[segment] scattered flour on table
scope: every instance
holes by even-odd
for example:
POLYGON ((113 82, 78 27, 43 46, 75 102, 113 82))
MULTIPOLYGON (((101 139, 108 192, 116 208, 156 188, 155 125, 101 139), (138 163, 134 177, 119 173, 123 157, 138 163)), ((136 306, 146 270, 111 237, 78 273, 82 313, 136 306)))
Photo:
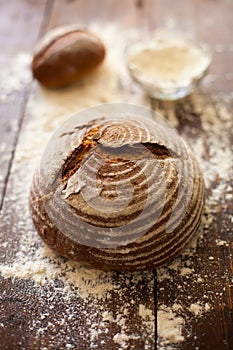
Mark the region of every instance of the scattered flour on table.
POLYGON ((1 67, 0 74, 0 101, 4 102, 4 101, 8 99, 13 92, 19 91, 27 85, 31 81, 32 77, 31 70, 30 71, 31 56, 28 52, 20 52, 8 62, 6 67, 4 63, 1 67))
MULTIPOLYGON (((213 252, 208 255, 208 245, 206 249, 206 259, 197 263, 203 268, 197 270, 197 264, 194 259, 198 259, 198 249, 206 245, 206 237, 211 236, 219 206, 232 201, 233 156, 232 142, 230 132, 233 128, 233 117, 232 112, 233 94, 225 95, 219 94, 210 98, 200 92, 195 92, 189 98, 182 101, 168 103, 166 107, 166 117, 175 127, 179 127, 179 119, 185 118, 187 122, 187 129, 190 128, 189 132, 190 138, 186 139, 190 145, 202 169, 207 191, 206 203, 202 220, 202 225, 197 236, 193 239, 180 258, 164 267, 157 270, 159 285, 159 305, 158 324, 164 325, 164 318, 169 317, 170 332, 174 337, 172 342, 169 333, 164 334, 161 330, 162 326, 158 332, 158 349, 172 349, 181 346, 182 336, 188 336, 191 331, 191 321, 208 316, 213 307, 213 300, 217 299, 220 304, 225 285, 219 285, 219 280, 217 276, 218 267, 210 280, 208 276, 208 264, 217 264, 218 255, 212 256, 213 252), (196 133, 195 117, 201 126, 196 133), (181 304, 183 308, 173 309, 176 304, 181 304), (177 326, 177 317, 181 318, 182 322, 177 326), (171 290, 177 289, 177 298, 171 290), (194 294, 200 297, 193 301, 194 294)), ((230 246, 230 239, 226 240, 219 234, 215 239, 217 251, 230 246)), ((163 114, 163 104, 155 102, 156 109, 163 114)), ((233 214, 229 214, 229 220, 233 223, 233 214)), ((227 275, 226 271, 226 276, 222 276, 223 282, 227 275)), ((186 128, 183 132, 186 138, 186 128)))
MULTIPOLYGON (((233 189, 231 185, 233 164, 232 147, 229 130, 232 130, 233 117, 226 107, 228 103, 232 103, 231 99, 223 101, 218 97, 211 101, 207 96, 195 93, 190 96, 192 107, 192 112, 200 116, 200 120, 204 136, 198 134, 191 142, 191 147, 198 160, 203 173, 208 194, 206 200, 202 223, 199 233, 190 243, 180 257, 168 265, 157 270, 159 286, 158 325, 158 349, 179 349, 184 339, 190 335, 192 324, 202 317, 208 317, 213 307, 213 301, 220 303, 225 289, 224 279, 228 277, 227 272, 222 276, 221 287, 217 270, 213 269, 209 277, 208 264, 217 264, 218 256, 208 255, 208 245, 206 249, 206 257, 205 261, 199 261, 197 252, 200 246, 204 246, 207 234, 211 236, 219 203, 232 200, 233 189), (170 286, 180 292, 170 294, 170 286), (193 296, 197 295, 196 301, 193 296)), ((215 240, 217 249, 220 250, 229 247, 230 241, 222 239, 220 234, 215 240)), ((179 123, 173 106, 168 107, 168 119, 178 127, 179 123)), ((188 114, 191 102, 183 102, 182 111, 188 114)), ((233 216, 231 213, 229 218, 233 220, 233 216)))

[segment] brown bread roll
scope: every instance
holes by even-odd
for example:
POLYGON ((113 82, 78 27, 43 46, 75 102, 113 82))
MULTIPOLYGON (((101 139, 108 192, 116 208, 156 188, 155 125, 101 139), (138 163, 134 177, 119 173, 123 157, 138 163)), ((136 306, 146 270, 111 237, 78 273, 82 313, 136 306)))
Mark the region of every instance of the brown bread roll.
MULTIPOLYGON (((101 117, 80 124, 80 114, 70 120, 56 132, 48 145, 39 168, 35 173, 30 196, 30 205, 34 224, 43 240, 57 253, 97 269, 131 271, 156 268, 175 258, 187 244, 199 226, 203 207, 205 190, 202 174, 190 149, 173 128, 158 118, 154 120, 127 113, 121 117, 101 117)), ((96 114, 91 112, 88 117, 96 114)))
POLYGON ((67 26, 54 29, 46 34, 38 44, 32 63, 32 68, 33 76, 43 85, 49 88, 58 88, 82 79, 92 71, 104 60, 105 54, 105 47, 99 38, 88 30, 81 29, 74 26, 67 26))

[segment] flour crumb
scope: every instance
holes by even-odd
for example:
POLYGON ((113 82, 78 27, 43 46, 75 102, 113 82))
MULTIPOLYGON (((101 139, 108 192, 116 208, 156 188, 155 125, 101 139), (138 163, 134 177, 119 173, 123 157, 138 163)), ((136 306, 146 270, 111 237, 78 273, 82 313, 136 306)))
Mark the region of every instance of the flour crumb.
POLYGON ((180 304, 174 303, 172 306, 172 310, 177 312, 178 311, 182 310, 183 308, 180 304))
POLYGON ((194 270, 189 268, 184 267, 184 269, 183 267, 180 271, 180 275, 182 276, 185 276, 190 275, 194 273, 194 270))
POLYGON ((211 308, 209 303, 205 303, 205 310, 206 312, 210 311, 211 308))
POLYGON ((216 240, 216 245, 220 247, 225 246, 227 246, 228 248, 229 245, 227 241, 223 240, 216 240))
POLYGON ((113 314, 107 311, 106 311, 104 312, 103 312, 102 316, 102 320, 105 321, 114 321, 114 319, 112 315, 113 314))
POLYGON ((139 315, 144 319, 154 320, 154 316, 151 309, 146 308, 143 304, 139 304, 139 315))
POLYGON ((164 305, 161 305, 160 309, 158 311, 158 337, 159 335, 158 343, 161 347, 162 346, 172 343, 177 343, 181 342, 185 339, 184 338, 182 334, 182 327, 184 323, 184 319, 180 316, 178 316, 174 313, 172 309, 164 305))
POLYGON ((196 316, 201 315, 202 311, 202 306, 198 303, 192 303, 190 306, 189 310, 196 316))
POLYGON ((140 336, 128 335, 125 333, 118 333, 114 335, 113 340, 116 344, 119 344, 121 350, 122 349, 127 349, 129 348, 128 345, 129 340, 133 339, 135 340, 140 339, 140 336))

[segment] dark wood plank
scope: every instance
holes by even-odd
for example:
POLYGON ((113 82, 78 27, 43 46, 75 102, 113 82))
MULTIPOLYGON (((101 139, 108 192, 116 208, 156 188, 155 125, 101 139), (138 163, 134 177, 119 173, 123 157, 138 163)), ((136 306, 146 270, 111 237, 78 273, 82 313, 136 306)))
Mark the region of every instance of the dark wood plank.
POLYGON ((232 293, 232 180, 232 134, 232 105, 229 101, 227 114, 224 105, 224 96, 232 102, 232 85, 231 80, 232 64, 231 37, 228 16, 232 16, 232 7, 229 1, 223 1, 217 6, 216 2, 201 1, 196 8, 196 32, 198 39, 202 38, 209 43, 214 55, 210 76, 214 78, 208 85, 204 85, 203 90, 208 91, 208 95, 203 95, 203 92, 174 103, 162 103, 154 100, 154 108, 158 109, 170 119, 193 148, 204 171, 204 175, 207 179, 207 201, 203 226, 200 231, 198 241, 193 243, 193 247, 185 252, 181 257, 170 265, 158 271, 158 321, 160 325, 158 343, 158 348, 172 344, 172 348, 183 349, 197 348, 202 349, 231 349, 233 345, 232 332, 233 326, 232 293), (170 330, 171 334, 163 334, 166 321, 170 322, 167 331, 170 330), (219 95, 217 101, 211 97, 211 93, 219 95), (221 162, 221 153, 226 162, 221 162), (227 177, 224 170, 229 167, 227 177), (206 17, 207 12, 211 13, 211 17, 206 17), (200 150, 200 143, 204 148, 200 150))
POLYGON ((196 14, 198 22, 196 26, 196 32, 197 36, 208 43, 213 53, 213 63, 210 69, 210 82, 208 91, 217 94, 224 94, 225 91, 228 94, 232 93, 233 76, 232 78, 233 62, 232 35, 231 34, 233 6, 232 1, 226 0, 221 0, 217 3, 209 1, 198 1, 196 9, 196 14), (211 16, 206 16, 205 13, 211 13, 211 16))
MULTIPOLYGON (((207 82, 203 84, 203 88, 189 97, 176 102, 166 102, 153 101, 154 108, 165 115, 192 147, 203 169, 207 190, 206 206, 203 218, 203 224, 196 239, 192 243, 189 249, 186 249, 179 259, 167 266, 158 270, 158 321, 159 325, 158 334, 158 349, 169 346, 173 349, 233 349, 233 318, 232 301, 233 297, 232 282, 232 183, 232 115, 233 111, 232 98, 232 52, 231 47, 232 39, 230 30, 229 19, 233 12, 232 7, 232 2, 226 1, 215 2, 209 1, 199 1, 195 9, 195 18, 192 17, 193 12, 187 13, 187 18, 195 21, 195 37, 207 41, 213 52, 213 62, 207 82), (229 102, 225 104, 223 97, 229 102)), ((180 9, 178 5, 175 9, 175 14, 179 13, 180 9)))
POLYGON ((136 23, 140 23, 145 21, 145 14, 144 10, 147 5, 147 1, 143 0, 144 1, 131 0, 126 2, 123 0, 118 1, 110 0, 111 1, 103 0, 99 0, 87 2, 84 0, 77 0, 72 1, 62 0, 60 5, 55 8, 53 14, 51 18, 51 26, 55 25, 62 25, 72 23, 83 24, 87 24, 91 22, 114 22, 119 24, 124 27, 133 27, 136 23), (60 11, 61 5, 65 10, 62 16, 60 11))
MULTIPOLYGON (((9 280, 1 280, 1 302, 0 307, 1 311, 0 322, 1 350, 16 349, 79 349, 136 349, 154 349, 153 329, 148 329, 147 338, 145 338, 145 325, 140 331, 139 327, 137 332, 131 333, 134 324, 141 324, 141 318, 137 303, 131 304, 133 300, 142 299, 150 304, 150 300, 153 296, 148 293, 149 286, 139 282, 134 283, 134 276, 123 276, 124 281, 130 282, 124 288, 122 284, 122 277, 113 276, 113 280, 117 289, 113 289, 101 301, 81 299, 75 291, 71 300, 64 300, 63 286, 57 283, 57 288, 47 286, 40 288, 33 285, 29 280, 17 280, 13 283, 9 280), (119 292, 118 287, 120 287, 121 298, 119 292)), ((142 282, 149 282, 145 278, 142 282)))
MULTIPOLYGON (((171 116, 173 112, 177 119, 179 131, 193 149, 203 170, 207 188, 206 208, 203 217, 203 224, 199 232, 197 241, 193 241, 190 249, 186 249, 179 259, 167 266, 158 270, 158 310, 160 310, 158 321, 164 326, 163 312, 165 309, 165 317, 172 313, 172 319, 170 325, 171 332, 181 329, 178 333, 184 337, 183 341, 172 345, 175 348, 188 349, 192 348, 207 349, 232 349, 232 331, 233 324, 232 303, 232 184, 230 177, 232 167, 231 152, 226 149, 232 142, 230 133, 232 120, 229 112, 227 121, 223 106, 219 108, 219 103, 212 101, 209 95, 203 95, 199 93, 170 106, 160 105, 160 111, 171 116), (177 317, 181 317, 182 323, 181 327, 177 326, 177 317), (176 309, 178 303, 180 309, 176 309)), ((165 342, 172 343, 172 338, 164 337, 162 330, 159 334, 159 349, 165 342)), ((159 104, 155 103, 157 109, 159 104)))
POLYGON ((45 0, 38 2, 12 1, 14 0, 6 1, 2 0, 0 3, 0 31, 1 53, 0 62, 1 66, 0 99, 0 167, 1 171, 0 182, 0 208, 2 202, 9 171, 10 164, 13 157, 14 149, 17 141, 17 137, 20 127, 24 110, 24 106, 31 80, 30 78, 25 78, 22 71, 21 75, 18 70, 25 69, 25 74, 30 74, 26 68, 26 59, 30 59, 31 50, 37 39, 43 17, 43 13, 45 8, 46 2, 45 0))
POLYGON ((196 26, 195 25, 195 1, 189 0, 182 3, 178 0, 171 1, 167 0, 149 0, 150 11, 148 11, 148 18, 149 26, 151 31, 160 28, 164 28, 164 27, 172 29, 179 30, 183 32, 187 35, 191 36, 195 35, 196 26))

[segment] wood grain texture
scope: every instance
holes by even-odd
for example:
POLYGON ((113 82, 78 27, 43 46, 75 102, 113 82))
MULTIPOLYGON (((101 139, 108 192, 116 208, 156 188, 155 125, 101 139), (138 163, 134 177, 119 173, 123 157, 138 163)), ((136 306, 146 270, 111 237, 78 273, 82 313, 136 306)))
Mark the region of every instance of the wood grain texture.
MULTIPOLYGON (((233 314, 232 307, 233 292, 232 287, 232 222, 232 201, 228 191, 232 192, 231 181, 221 177, 221 167, 219 173, 207 187, 206 209, 204 215, 206 224, 199 230, 199 237, 194 249, 185 251, 176 262, 158 271, 158 283, 157 292, 158 308, 165 305, 171 309, 174 304, 181 305, 181 309, 177 312, 177 316, 183 317, 184 323, 183 331, 184 339, 181 345, 173 344, 174 348, 188 349, 192 348, 205 349, 231 349, 232 345, 233 314), (219 185, 224 188, 220 197, 212 195, 218 191, 219 185), (195 316, 195 308, 201 306, 200 315, 195 316)), ((200 164, 206 160, 211 162, 212 142, 217 142, 218 136, 213 130, 212 135, 204 129, 202 123, 205 118, 206 105, 211 106, 212 112, 216 117, 216 123, 218 123, 219 112, 215 103, 210 96, 204 96, 200 93, 202 97, 202 106, 198 113, 195 113, 197 97, 191 96, 177 103, 159 103, 154 100, 155 108, 168 115, 173 111, 179 123, 178 130, 191 146, 199 139, 205 140, 206 154, 199 159, 200 164)), ((224 139, 231 139, 232 144, 231 132, 225 127, 224 139)), ((160 339, 158 345, 162 345, 160 339)), ((196 154, 199 158, 201 154, 196 154)))
MULTIPOLYGON (((26 53, 30 54, 33 47, 38 37, 45 9, 46 1, 43 0, 37 3, 21 1, 0 1, 0 31, 1 53, 0 62, 2 75, 5 70, 11 75, 10 66, 14 64, 14 60, 19 53, 26 53), (27 30, 30 28, 35 28, 32 30, 27 30)), ((11 88, 6 91, 10 93, 0 101, 0 166, 1 170, 0 185, 0 208, 1 206, 8 176, 11 162, 14 156, 14 151, 24 112, 24 108, 29 88, 30 81, 18 90, 17 81, 16 82, 16 87, 11 83, 11 88)), ((12 76, 8 77, 12 82, 12 76)), ((3 94, 5 89, 3 86, 3 94)))
POLYGON ((232 93, 232 82, 233 60, 233 52, 232 47, 233 41, 231 33, 232 21, 233 5, 232 1, 226 0, 221 0, 217 2, 207 1, 198 1, 196 8, 196 16, 198 20, 198 26, 196 26, 196 36, 204 41, 208 43, 213 53, 213 61, 210 70, 210 74, 211 82, 209 86, 209 91, 212 93, 232 93), (203 14, 211 13, 210 17, 203 14))
POLYGON ((17 280, 13 282, 9 280, 1 280, 0 328, 1 340, 1 350, 18 349, 33 349, 38 350, 46 348, 51 349, 119 349, 119 345, 114 339, 114 335, 121 334, 121 327, 119 323, 120 319, 125 322, 127 329, 134 333, 128 333, 127 348, 138 350, 139 349, 154 349, 154 332, 146 334, 139 315, 139 305, 141 301, 150 307, 153 296, 151 284, 147 285, 147 281, 146 277, 142 283, 135 284, 133 280, 133 276, 121 275, 115 275, 115 282, 119 282, 124 293, 124 298, 119 298, 119 294, 117 290, 112 289, 105 303, 94 303, 90 300, 73 297, 71 301, 64 301, 63 294, 59 290, 59 283, 56 289, 49 287, 38 288, 34 286, 30 280, 17 280), (111 312, 111 319, 103 321, 103 313, 111 312), (122 314, 128 305, 129 313, 126 315, 122 314), (132 298, 137 302, 133 305, 131 302, 132 298))
MULTIPOLYGON (((84 297, 79 290, 72 289, 73 297, 64 298, 64 281, 58 278, 51 284, 39 286, 29 279, 13 278, 0 278, 0 350, 45 349, 51 350, 64 349, 130 349, 140 350, 156 348, 156 312, 165 307, 170 310, 175 303, 181 305, 181 309, 174 313, 183 319, 182 331, 183 341, 176 343, 165 343, 159 334, 157 349, 172 349, 229 350, 233 348, 232 278, 233 274, 232 259, 232 199, 230 191, 232 180, 221 177, 221 167, 208 184, 207 195, 207 206, 204 216, 204 223, 194 249, 185 251, 178 260, 155 273, 131 274, 115 273, 111 275, 111 282, 113 286, 103 298, 84 297), (195 315, 193 311, 198 303, 201 307, 201 314, 195 315), (151 315, 143 318, 140 310, 151 315), (182 273, 190 269, 191 273, 182 273)), ((213 99, 212 95, 218 94, 228 98, 232 93, 232 37, 230 29, 233 9, 231 0, 209 1, 189 1, 185 4, 177 0, 171 5, 170 1, 159 0, 105 1, 64 0, 46 1, 11 1, 0 1, 0 37, 2 52, 0 61, 4 68, 9 59, 20 50, 32 52, 38 34, 56 26, 73 23, 89 24, 96 21, 109 22, 118 21, 123 27, 132 28, 140 26, 148 31, 162 25, 172 17, 176 18, 182 29, 189 30, 197 37, 208 41, 214 53, 210 74, 211 79, 204 84, 203 90, 175 103, 165 103, 153 100, 150 106, 164 114, 193 148, 200 163, 204 165, 208 173, 208 163, 215 168, 213 146, 215 141, 222 144, 223 156, 225 147, 232 145, 232 137, 229 120, 225 120, 218 100, 213 99), (201 155, 198 150, 197 141, 203 146, 201 155)), ((27 97, 29 86, 15 93, 0 105, 0 169, 1 173, 0 188, 0 198, 4 193, 4 201, 1 215, 0 234, 0 259, 2 264, 13 264, 20 249, 21 236, 34 231, 27 209, 27 202, 25 195, 21 198, 19 184, 29 180, 30 159, 21 159, 21 153, 24 148, 24 139, 35 116, 31 115, 27 97)), ((233 106, 232 101, 227 107, 232 119, 233 106)), ((29 101, 36 92, 37 88, 33 87, 30 93, 29 101)), ((37 249, 38 241, 32 248, 37 249)), ((137 103, 137 92, 134 101, 137 103)), ((221 106, 225 103, 220 100, 221 106)))
MULTIPOLYGON (((174 266, 170 265, 162 271, 158 271, 158 286, 157 290, 158 310, 165 305, 171 310, 176 304, 181 305, 180 311, 175 312, 176 316, 181 317, 184 323, 183 330, 184 342, 172 345, 174 349, 203 349, 207 350, 216 349, 220 350, 233 348, 233 314, 232 303, 233 297, 232 278, 233 274, 232 265, 232 251, 233 247, 232 228, 232 198, 228 191, 232 192, 232 170, 230 177, 224 179, 223 165, 219 165, 217 173, 207 185, 206 211, 204 217, 207 223, 201 228, 196 247, 192 253, 188 251, 183 253, 174 266), (201 305, 201 313, 195 316, 196 306, 201 305), (213 195, 222 187, 221 196, 213 195)), ((232 95, 232 53, 230 48, 232 44, 232 37, 230 33, 229 17, 233 14, 232 2, 226 1, 213 2, 209 1, 199 1, 194 3, 189 2, 190 7, 186 6, 186 19, 182 21, 181 26, 186 25, 196 40, 203 40, 208 43, 213 53, 213 60, 208 78, 199 93, 175 102, 165 102, 153 101, 153 107, 158 110, 174 123, 181 134, 193 148, 199 160, 201 167, 208 161, 210 166, 204 167, 204 178, 212 166, 211 162, 217 155, 216 150, 218 146, 226 153, 233 143, 232 128, 221 117, 221 104, 224 105, 223 98, 232 95), (197 141, 204 140, 204 151, 201 155, 195 146, 197 141), (217 94, 217 101, 212 97, 217 94), (192 16, 192 21, 186 21, 192 16), (225 143, 225 148, 222 143, 221 138, 225 143), (211 12, 211 16, 206 15, 211 12)), ((185 15, 182 2, 177 1, 172 16, 179 19, 181 13, 185 15)), ((232 99, 227 106, 231 126, 232 120, 232 99)), ((158 338, 158 349, 162 346, 163 340, 158 338)), ((164 7, 161 1, 160 3, 165 15, 168 13, 164 7)), ((231 165, 230 154, 226 162, 231 165)))

